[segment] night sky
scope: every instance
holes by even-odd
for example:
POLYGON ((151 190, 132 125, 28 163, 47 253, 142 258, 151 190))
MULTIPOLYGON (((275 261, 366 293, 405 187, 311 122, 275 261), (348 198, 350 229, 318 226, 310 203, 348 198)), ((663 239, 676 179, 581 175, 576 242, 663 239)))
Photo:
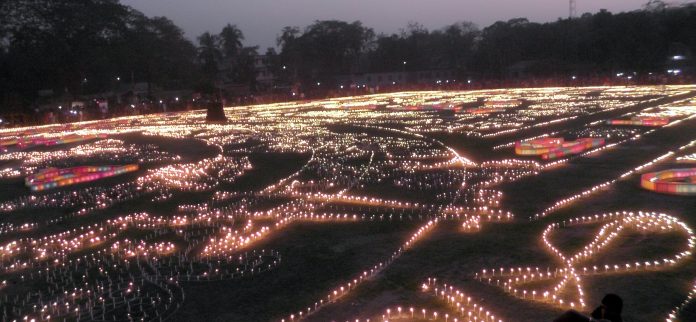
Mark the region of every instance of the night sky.
MULTIPOLYGON (((418 22, 431 30, 459 21, 472 21, 482 28, 498 20, 506 20, 517 17, 525 17, 535 22, 553 21, 560 17, 568 17, 568 0, 355 0, 121 0, 122 3, 132 6, 150 16, 167 16, 185 31, 188 38, 193 39, 205 31, 218 32, 228 22, 237 25, 245 35, 245 46, 259 45, 262 52, 266 47, 275 46, 276 37, 284 26, 298 26, 302 28, 316 20, 338 19, 351 22, 358 19, 377 33, 396 33, 410 22, 418 22)), ((577 13, 595 12, 602 8, 615 12, 636 10, 642 7, 648 0, 577 0, 577 13)), ((672 3, 682 1, 666 1, 672 3)))

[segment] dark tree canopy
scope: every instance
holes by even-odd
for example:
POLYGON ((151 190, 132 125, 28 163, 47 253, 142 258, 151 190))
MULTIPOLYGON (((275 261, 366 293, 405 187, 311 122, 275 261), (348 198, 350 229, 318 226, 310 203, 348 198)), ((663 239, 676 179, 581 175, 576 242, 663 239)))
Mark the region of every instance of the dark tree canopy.
MULTIPOLYGON (((575 18, 540 24, 521 18, 499 21, 482 29, 468 22, 460 22, 431 31, 416 23, 410 24, 398 34, 377 34, 360 22, 316 21, 305 28, 287 27, 281 30, 277 38, 278 52, 268 50, 264 70, 272 72, 276 82, 282 85, 334 84, 338 76, 355 73, 435 70, 448 69, 463 75, 475 75, 480 78, 499 79, 511 76, 511 71, 523 66, 540 76, 560 76, 569 74, 606 75, 619 71, 663 71, 671 64, 670 57, 680 57, 680 65, 693 66, 696 49, 696 4, 671 7, 658 0, 651 0, 640 10, 615 15, 605 10, 575 18)), ((258 48, 243 45, 244 34, 235 24, 226 24, 219 33, 206 32, 197 37, 195 46, 172 21, 164 17, 149 17, 115 0, 4 0, 0 5, 0 106, 29 106, 36 103, 40 90, 52 90, 54 97, 77 97, 112 90, 122 83, 147 82, 164 89, 206 89, 212 93, 219 84, 248 85, 253 91, 256 87, 258 48)))
POLYGON ((216 78, 222 58, 222 54, 219 45, 219 36, 207 32, 205 32, 198 37, 198 60, 202 67, 203 72, 206 77, 212 80, 216 78))
POLYGON ((696 6, 690 5, 685 7, 655 10, 639 10, 631 12, 616 14, 603 10, 595 14, 585 14, 575 19, 561 19, 555 22, 542 24, 528 22, 526 19, 513 19, 506 22, 498 22, 484 29, 476 44, 474 59, 466 66, 471 70, 494 76, 504 76, 509 67, 517 63, 534 61, 543 63, 547 75, 568 72, 608 73, 621 70, 631 70, 640 72, 661 70, 676 48, 680 48, 679 54, 690 55, 696 51, 696 6))
POLYGON ((161 17, 149 18, 137 11, 114 0, 83 0, 79 1, 57 0, 10 0, 0 3, 0 12, 4 12, 0 25, 3 42, 2 71, 0 78, 6 95, 12 95, 14 100, 29 101, 35 96, 37 91, 46 89, 72 96, 103 91, 114 87, 118 77, 127 80, 157 82, 162 86, 182 87, 188 85, 195 69, 194 60, 195 51, 191 43, 183 37, 183 32, 167 18, 161 17))
POLYGON ((221 43, 222 51, 223 55, 227 57, 233 58, 240 54, 240 52, 243 46, 242 40, 244 40, 244 36, 241 30, 235 25, 227 24, 222 30, 219 35, 221 43))
POLYGON ((663 2, 652 0, 641 10, 616 14, 603 10, 595 14, 586 13, 579 18, 565 19, 543 24, 531 22, 524 17, 497 22, 480 30, 469 22, 457 23, 432 32, 416 23, 409 24, 400 34, 381 34, 375 37, 371 29, 363 27, 359 22, 317 21, 302 32, 296 27, 285 27, 278 37, 281 61, 289 70, 281 75, 285 78, 305 82, 326 81, 337 75, 355 72, 375 72, 449 69, 486 78, 505 78, 516 65, 533 66, 534 74, 541 76, 555 76, 572 74, 610 74, 616 71, 664 71, 670 56, 683 55, 693 64, 696 47, 696 4, 668 8, 663 2))
POLYGON ((365 27, 358 21, 351 23, 332 20, 328 21, 317 21, 300 33, 299 28, 293 27, 285 27, 278 39, 278 44, 282 47, 281 62, 303 81, 330 81, 335 75, 349 73, 357 67, 362 54, 367 51, 374 38, 373 30, 365 27))
POLYGON ((243 32, 234 25, 228 24, 217 34, 213 34, 206 32, 198 37, 198 62, 200 63, 204 77, 205 88, 219 88, 225 83, 245 84, 255 91, 256 83, 255 59, 258 54, 258 46, 244 47, 242 41, 244 38, 243 32))
POLYGON ((380 35, 377 39, 375 48, 369 54, 369 70, 374 72, 420 70, 450 68, 464 68, 473 53, 476 38, 480 33, 474 24, 467 22, 463 22, 450 25, 438 30, 430 32, 419 24, 411 24, 399 35, 395 34, 389 35, 380 35))

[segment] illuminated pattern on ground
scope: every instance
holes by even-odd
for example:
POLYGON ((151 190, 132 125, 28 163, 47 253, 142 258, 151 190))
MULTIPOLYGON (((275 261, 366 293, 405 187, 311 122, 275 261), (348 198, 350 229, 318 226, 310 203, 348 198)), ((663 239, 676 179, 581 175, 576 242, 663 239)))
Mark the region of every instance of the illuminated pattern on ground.
POLYGON ((630 119, 618 119, 609 121, 608 124, 613 125, 623 125, 644 126, 663 126, 669 124, 669 118, 649 117, 634 117, 630 119))
POLYGON ((652 172, 641 175, 641 186, 645 189, 652 191, 668 194, 685 195, 696 195, 696 168, 691 168, 687 169, 674 169, 657 172, 652 172))
MULTIPOLYGON (((387 249, 380 259, 361 262, 360 269, 333 277, 316 291, 304 293, 300 307, 285 307, 268 315, 277 321, 311 320, 359 295, 365 284, 377 283, 390 268, 445 229, 456 227, 457 234, 476 238, 504 225, 534 225, 564 208, 661 163, 691 156, 695 140, 670 151, 615 178, 557 201, 539 213, 523 213, 504 207, 505 196, 501 187, 560 169, 579 160, 590 159, 642 141, 669 129, 690 125, 696 118, 696 110, 688 100, 694 87, 563 88, 498 90, 463 92, 413 92, 227 108, 228 124, 206 124, 204 111, 131 117, 66 125, 0 130, 0 139, 7 151, 0 155, 0 180, 9 188, 0 203, 0 301, 4 320, 163 320, 179 316, 181 307, 191 302, 189 287, 228 280, 254 282, 256 277, 278 274, 287 267, 287 259, 274 240, 304 223, 339 228, 346 224, 389 227, 413 223, 394 248, 387 249), (35 193, 23 187, 23 178, 48 167, 71 168, 103 165, 138 164, 137 172, 35 193), (594 142, 577 151, 567 151, 548 158, 515 155, 515 142, 546 142, 554 138, 594 142), (607 120, 665 116, 671 123, 652 128, 610 125, 607 120), (83 138, 61 144, 19 144, 20 137, 83 138)), ((533 301, 538 307, 587 308, 585 275, 680 269, 690 260, 694 242, 690 223, 677 213, 664 214, 634 211, 576 218, 546 225, 541 237, 558 266, 501 267, 467 271, 459 278, 475 280, 481 288, 496 285, 504 291, 489 299, 473 294, 477 290, 460 287, 457 279, 441 281, 437 273, 418 278, 417 292, 431 303, 386 303, 376 311, 355 309, 338 320, 366 320, 511 321, 512 311, 496 304, 501 296, 533 301), (639 258, 630 262, 589 264, 596 254, 607 251, 625 230, 649 234, 676 234, 688 244, 659 258, 639 258), (550 240, 555 232, 591 224, 604 225, 594 241, 574 256, 565 254, 550 240)), ((690 302, 681 299, 661 314, 676 319, 690 302)), ((380 248, 378 241, 368 247, 380 248)))
POLYGON ((581 153, 588 150, 599 147, 605 144, 605 139, 589 138, 580 138, 574 141, 566 141, 562 138, 540 138, 527 141, 521 141, 516 143, 515 148, 515 152, 519 155, 540 155, 545 160, 561 158, 562 157, 581 153))
POLYGON ((25 178, 25 184, 33 191, 39 191, 76 184, 92 181, 122 174, 138 170, 138 165, 133 164, 122 166, 86 166, 60 169, 54 168, 45 169, 25 178))
POLYGON ((545 245, 565 266, 558 268, 521 267, 511 268, 486 269, 476 274, 478 278, 501 287, 507 292, 524 299, 545 302, 562 306, 568 305, 572 308, 586 308, 581 276, 600 274, 611 274, 644 270, 654 271, 666 267, 675 265, 689 257, 696 246, 696 237, 689 227, 675 218, 664 214, 623 212, 619 212, 571 219, 565 222, 551 224, 544 230, 542 238, 545 245), (642 258, 630 262, 596 263, 581 266, 577 264, 589 262, 606 248, 616 239, 628 230, 634 230, 644 234, 649 233, 665 234, 674 231, 681 233, 686 240, 686 247, 677 254, 667 257, 646 260, 642 258), (557 230, 592 223, 605 223, 599 230, 594 239, 574 255, 564 254, 551 240, 551 235, 557 230), (531 289, 523 287, 525 285, 555 280, 557 282, 547 288, 531 289))
POLYGON ((696 163, 696 153, 694 154, 692 154, 684 156, 677 158, 677 161, 680 163, 696 163))
POLYGON ((50 146, 67 144, 71 143, 80 142, 97 138, 103 138, 103 135, 94 134, 82 135, 71 134, 69 135, 47 138, 42 136, 36 136, 24 137, 24 136, 7 139, 0 141, 0 152, 6 152, 15 149, 24 149, 39 146, 50 146))

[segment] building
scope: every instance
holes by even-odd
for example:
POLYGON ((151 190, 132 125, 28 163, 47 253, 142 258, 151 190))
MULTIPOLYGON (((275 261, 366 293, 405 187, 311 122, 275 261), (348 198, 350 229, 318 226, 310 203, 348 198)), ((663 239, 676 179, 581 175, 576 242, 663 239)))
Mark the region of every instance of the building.
POLYGON ((271 55, 264 54, 262 55, 256 55, 254 58, 254 67, 256 74, 256 80, 259 85, 267 88, 273 86, 276 78, 272 70, 272 66, 271 55))

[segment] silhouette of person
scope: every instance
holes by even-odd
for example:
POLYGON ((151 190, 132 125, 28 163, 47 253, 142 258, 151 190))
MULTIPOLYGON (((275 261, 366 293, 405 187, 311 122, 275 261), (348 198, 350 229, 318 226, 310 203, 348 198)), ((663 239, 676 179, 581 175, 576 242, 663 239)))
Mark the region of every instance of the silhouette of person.
POLYGON ((554 320, 554 322, 623 322, 621 315, 623 304, 622 298, 615 294, 606 294, 601 302, 601 305, 594 310, 589 317, 582 314, 574 310, 569 310, 554 320))

